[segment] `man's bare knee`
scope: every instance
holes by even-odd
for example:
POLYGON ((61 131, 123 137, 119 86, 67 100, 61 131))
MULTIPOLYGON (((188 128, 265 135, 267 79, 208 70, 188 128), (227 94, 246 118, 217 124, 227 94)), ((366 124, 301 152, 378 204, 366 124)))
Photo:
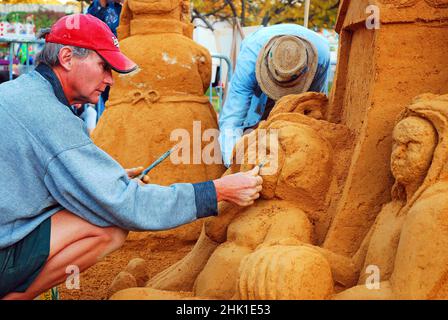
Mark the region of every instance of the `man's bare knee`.
POLYGON ((99 236, 104 246, 104 252, 102 256, 106 255, 120 248, 123 244, 126 239, 128 232, 128 231, 115 227, 110 227, 106 228, 101 228, 101 231, 99 236))
POLYGON ((110 230, 111 237, 112 239, 111 244, 114 246, 115 250, 120 248, 124 243, 127 237, 129 231, 114 227, 110 230))

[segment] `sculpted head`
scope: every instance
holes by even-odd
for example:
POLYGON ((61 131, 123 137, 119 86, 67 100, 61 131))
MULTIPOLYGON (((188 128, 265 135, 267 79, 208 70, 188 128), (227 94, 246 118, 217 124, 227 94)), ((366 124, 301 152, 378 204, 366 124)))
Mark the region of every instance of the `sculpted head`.
POLYGON ((188 1, 176 0, 128 0, 127 4, 129 7, 131 12, 137 15, 144 15, 150 18, 157 18, 159 15, 163 20, 168 15, 172 18, 180 19, 182 10, 186 10, 182 7, 188 5, 188 1))
MULTIPOLYGON (((280 144, 285 154, 285 158, 281 169, 279 183, 284 184, 290 188, 316 193, 323 191, 322 188, 328 182, 330 174, 331 160, 332 151, 329 143, 319 135, 316 131, 309 127, 304 125, 282 123, 279 135, 280 144)), ((275 121, 272 126, 275 126, 275 121)))
POLYGON ((143 34, 172 33, 180 33, 192 38, 193 27, 190 21, 190 0, 126 0, 123 6, 118 33, 121 40, 130 36, 130 35, 143 34))
MULTIPOLYGON (((268 199, 275 197, 288 200, 296 200, 303 197, 314 201, 326 192, 331 175, 332 157, 332 148, 330 143, 309 126, 303 124, 280 120, 272 123, 266 130, 266 136, 260 134, 260 129, 251 133, 252 137, 246 136, 246 140, 253 140, 245 142, 243 163, 236 171, 247 171, 254 167, 254 163, 259 163, 266 159, 269 159, 261 171, 264 181, 262 194, 263 198, 268 199), (259 153, 262 148, 266 148, 266 156, 260 158, 259 153), (267 137, 262 139, 259 137, 267 137)), ((239 142, 243 144, 243 139, 239 142)), ((237 145, 237 149, 242 147, 237 145)))
POLYGON ((404 185, 408 185, 414 182, 422 180, 426 175, 431 164, 433 156, 434 150, 437 144, 437 132, 431 123, 419 117, 411 116, 400 121, 395 127, 393 131, 393 143, 391 159, 391 169, 396 181, 404 185))

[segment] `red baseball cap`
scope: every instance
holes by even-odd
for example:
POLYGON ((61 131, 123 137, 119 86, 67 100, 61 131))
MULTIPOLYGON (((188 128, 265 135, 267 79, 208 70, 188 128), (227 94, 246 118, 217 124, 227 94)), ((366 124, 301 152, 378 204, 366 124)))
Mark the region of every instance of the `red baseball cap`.
POLYGON ((128 73, 137 69, 137 64, 128 58, 120 51, 118 40, 106 23, 91 15, 87 14, 74 14, 72 15, 64 16, 55 23, 46 37, 46 42, 68 45, 93 50, 99 55, 116 71, 120 73, 128 73))

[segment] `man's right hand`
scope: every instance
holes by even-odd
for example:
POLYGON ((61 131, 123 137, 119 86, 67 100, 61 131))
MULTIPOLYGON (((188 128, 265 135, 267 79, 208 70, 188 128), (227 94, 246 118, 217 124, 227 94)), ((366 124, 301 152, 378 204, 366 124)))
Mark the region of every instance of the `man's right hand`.
POLYGON ((229 175, 213 181, 216 189, 218 202, 221 201, 227 201, 242 206, 248 206, 253 204, 255 200, 259 198, 262 187, 263 180, 259 173, 260 168, 258 166, 247 172, 242 172, 235 174, 229 175))

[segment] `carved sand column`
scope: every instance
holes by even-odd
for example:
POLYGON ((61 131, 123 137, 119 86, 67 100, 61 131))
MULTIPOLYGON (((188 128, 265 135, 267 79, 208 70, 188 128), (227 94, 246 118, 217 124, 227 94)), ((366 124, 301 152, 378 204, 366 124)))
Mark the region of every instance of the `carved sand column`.
POLYGON ((356 133, 356 143, 346 184, 333 221, 327 235, 324 247, 341 254, 351 255, 355 252, 383 204, 390 200, 390 191, 393 180, 390 172, 389 163, 391 148, 391 133, 396 118, 413 97, 426 92, 441 94, 448 91, 448 69, 445 64, 448 59, 448 0, 442 0, 355 0, 344 0, 341 4, 337 28, 341 38, 337 75, 332 94, 332 107, 329 114, 329 120, 346 125, 356 133), (366 20, 372 13, 371 8, 379 13, 380 29, 367 29, 366 20), (377 7, 372 7, 365 13, 370 4, 377 7))

